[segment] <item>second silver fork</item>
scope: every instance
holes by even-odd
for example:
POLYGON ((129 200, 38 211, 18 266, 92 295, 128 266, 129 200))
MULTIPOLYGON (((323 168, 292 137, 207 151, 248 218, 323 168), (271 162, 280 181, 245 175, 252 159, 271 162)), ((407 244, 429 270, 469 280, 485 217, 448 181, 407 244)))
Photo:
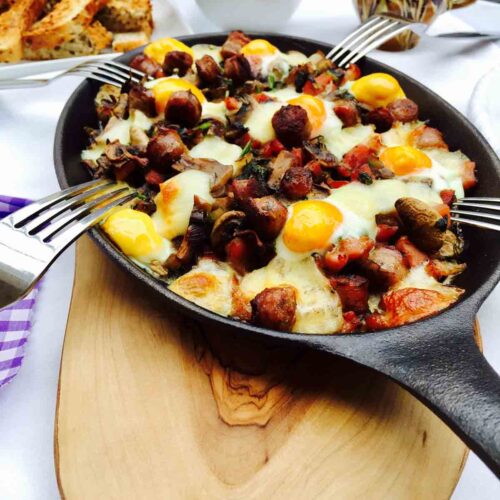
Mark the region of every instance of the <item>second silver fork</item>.
POLYGON ((42 87, 62 77, 69 76, 80 76, 119 87, 123 87, 127 82, 140 83, 144 77, 149 78, 144 73, 119 62, 110 60, 102 61, 93 61, 91 60, 73 67, 47 78, 30 78, 10 79, 0 80, 0 90, 5 89, 13 89, 42 87))

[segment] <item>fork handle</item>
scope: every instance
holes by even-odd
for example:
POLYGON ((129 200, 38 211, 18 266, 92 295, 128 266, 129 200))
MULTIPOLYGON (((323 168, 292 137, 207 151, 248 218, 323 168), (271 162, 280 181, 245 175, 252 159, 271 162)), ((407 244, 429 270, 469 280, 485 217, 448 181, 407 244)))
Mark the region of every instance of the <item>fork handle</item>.
POLYGON ((50 80, 30 79, 13 79, 1 80, 0 78, 0 90, 12 89, 31 88, 46 86, 50 80))

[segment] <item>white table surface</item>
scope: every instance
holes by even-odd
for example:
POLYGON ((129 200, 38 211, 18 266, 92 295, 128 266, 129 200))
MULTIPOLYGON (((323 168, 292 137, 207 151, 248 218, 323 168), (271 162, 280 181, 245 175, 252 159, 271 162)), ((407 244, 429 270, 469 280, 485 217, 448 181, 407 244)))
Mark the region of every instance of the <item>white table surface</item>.
MULTIPOLYGON (((71 247, 55 264, 46 276, 38 301, 32 333, 27 346, 24 363, 16 379, 9 385, 0 390, 0 498, 12 500, 56 499, 59 495, 54 471, 53 432, 59 364, 72 286, 74 265, 74 251, 71 247)), ((0 92, 0 193, 35 198, 46 195, 58 189, 52 162, 52 146, 56 122, 66 100, 78 83, 77 79, 65 78, 44 89, 7 91, 0 92)), ((372 56, 390 64, 423 82, 465 113, 472 90, 480 77, 500 59, 500 47, 491 43, 472 44, 461 42, 424 39, 416 49, 406 53, 387 53, 376 51, 372 56)), ((356 26, 357 21, 350 0, 304 0, 297 12, 279 31, 334 42, 338 41, 356 26)), ((157 22, 156 36, 176 36, 193 32, 217 31, 216 27, 206 20, 192 0, 178 0, 176 7, 185 20, 186 24, 160 0, 154 2, 157 22)), ((487 500, 500 499, 500 484, 493 474, 471 453, 453 496, 454 500, 476 499, 487 500)), ((498 309, 500 305, 500 287, 497 287, 481 308, 479 314, 486 358, 500 372, 500 336, 498 332, 498 309)), ((464 20, 475 28, 499 28, 500 6, 480 2, 472 7, 446 15, 440 22, 462 30, 464 20)))

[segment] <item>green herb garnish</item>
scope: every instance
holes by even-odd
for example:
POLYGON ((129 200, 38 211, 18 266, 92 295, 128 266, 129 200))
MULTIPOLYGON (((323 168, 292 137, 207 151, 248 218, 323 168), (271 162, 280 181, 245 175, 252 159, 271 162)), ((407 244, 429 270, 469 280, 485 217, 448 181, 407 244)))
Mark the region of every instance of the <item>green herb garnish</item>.
POLYGON ((251 140, 249 140, 244 147, 238 159, 241 159, 251 151, 251 140))
POLYGON ((268 77, 268 85, 270 89, 271 90, 273 90, 275 88, 275 84, 276 80, 274 74, 270 73, 268 77))
POLYGON ((210 128, 211 124, 210 120, 195 127, 196 130, 206 130, 210 128))
POLYGON ((364 172, 360 172, 358 178, 358 180, 362 183, 367 185, 371 185, 373 183, 373 179, 372 178, 368 173, 364 172))

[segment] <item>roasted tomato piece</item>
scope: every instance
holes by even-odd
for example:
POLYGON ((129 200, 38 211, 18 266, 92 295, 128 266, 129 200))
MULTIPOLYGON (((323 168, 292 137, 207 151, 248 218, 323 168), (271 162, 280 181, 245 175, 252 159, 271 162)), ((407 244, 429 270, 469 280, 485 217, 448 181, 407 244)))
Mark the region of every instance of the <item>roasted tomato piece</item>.
POLYGON ((397 225, 390 225, 382 223, 377 225, 377 229, 376 240, 378 242, 387 242, 398 232, 399 228, 397 225))
POLYGON ((296 297, 297 292, 295 288, 291 286, 284 286, 280 287, 267 288, 255 296, 251 302, 252 310, 252 322, 260 326, 281 331, 290 331, 295 323, 296 307, 297 306, 296 297))
POLYGON ((349 261, 356 260, 367 257, 370 251, 374 247, 374 242, 367 237, 362 237, 358 239, 349 237, 340 241, 339 244, 325 254, 322 265, 326 270, 334 273, 338 272, 345 267, 349 261))
POLYGON ((342 122, 344 127, 352 127, 360 122, 360 118, 355 102, 351 100, 341 99, 334 102, 334 111, 337 116, 342 122))
POLYGON ((464 165, 462 176, 462 181, 464 189, 469 189, 473 187, 477 184, 477 179, 475 173, 475 162, 471 161, 466 161, 464 165))
POLYGON ((444 204, 449 205, 454 201, 455 197, 455 191, 452 189, 445 189, 440 192, 440 196, 444 204))
POLYGON ((344 156, 342 161, 344 165, 350 169, 351 171, 356 169, 367 163, 371 152, 370 148, 363 144, 359 144, 347 152, 344 156))

